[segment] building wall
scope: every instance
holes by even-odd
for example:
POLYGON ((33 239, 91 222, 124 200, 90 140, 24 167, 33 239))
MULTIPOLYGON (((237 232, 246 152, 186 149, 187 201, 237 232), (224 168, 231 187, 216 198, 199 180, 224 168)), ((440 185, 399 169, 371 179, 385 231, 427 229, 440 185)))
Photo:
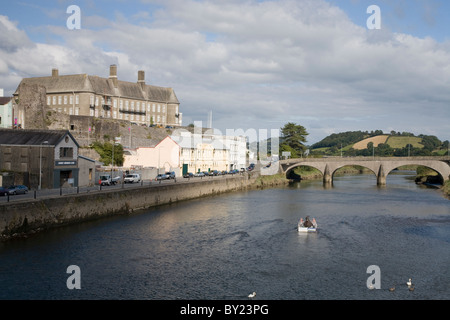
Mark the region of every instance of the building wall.
POLYGON ((39 168, 41 167, 42 171, 41 184, 42 188, 53 188, 53 182, 54 149, 53 146, 30 146, 0 145, 0 170, 7 172, 18 173, 23 173, 26 175, 21 175, 21 181, 14 181, 18 184, 23 184, 32 189, 37 189, 39 184, 39 168))
POLYGON ((149 125, 154 124, 177 126, 181 125, 179 118, 175 116, 178 112, 179 106, 176 104, 171 104, 155 101, 133 99, 122 97, 107 97, 93 93, 80 92, 70 93, 48 93, 46 96, 46 105, 48 109, 70 115, 81 116, 92 116, 90 117, 124 120, 141 124, 149 125), (108 107, 104 108, 105 103, 108 107))
POLYGON ((4 105, 0 105, 0 128, 12 128, 13 124, 12 113, 12 101, 11 101, 4 105))
POLYGON ((159 168, 161 172, 169 171, 180 167, 180 146, 170 138, 167 137, 154 147, 142 147, 131 150, 132 155, 124 155, 124 162, 123 166, 127 168, 136 167, 150 167, 159 168))
POLYGON ((91 160, 88 160, 82 157, 78 157, 78 163, 79 173, 78 186, 82 187, 89 186, 93 186, 95 183, 95 161, 91 160))

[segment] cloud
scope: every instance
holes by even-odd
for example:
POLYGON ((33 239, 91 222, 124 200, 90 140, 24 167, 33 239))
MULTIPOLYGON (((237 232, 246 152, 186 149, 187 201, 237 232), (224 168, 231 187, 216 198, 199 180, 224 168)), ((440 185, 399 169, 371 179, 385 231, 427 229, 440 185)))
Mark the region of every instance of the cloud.
POLYGON ((54 41, 47 43, 33 43, 17 23, 13 23, 8 17, 0 16, 0 37, 6 41, 0 44, 0 75, 6 77, 0 85, 15 91, 17 78, 49 74, 52 67, 59 67, 61 74, 84 73, 108 76, 110 63, 117 63, 120 80, 137 81, 137 70, 145 70, 147 83, 174 88, 181 105, 185 124, 198 120, 206 121, 207 113, 212 109, 214 124, 224 133, 226 128, 279 128, 290 120, 311 128, 310 143, 322 138, 331 131, 368 130, 393 128, 420 133, 437 132, 441 139, 450 139, 446 119, 450 118, 448 103, 450 99, 450 43, 384 30, 368 30, 351 22, 344 11, 324 1, 311 0, 295 1, 196 1, 190 0, 142 1, 158 8, 149 13, 141 7, 129 17, 118 13, 114 19, 94 16, 83 10, 83 30, 71 31, 63 26, 45 26, 46 32, 54 41))

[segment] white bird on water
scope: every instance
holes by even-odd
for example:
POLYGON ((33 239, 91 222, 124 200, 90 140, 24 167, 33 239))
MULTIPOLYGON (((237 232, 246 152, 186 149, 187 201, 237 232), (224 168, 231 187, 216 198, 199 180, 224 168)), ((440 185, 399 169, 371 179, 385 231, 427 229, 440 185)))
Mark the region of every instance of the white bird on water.
POLYGON ((410 277, 407 283, 406 283, 408 286, 409 288, 412 284, 411 279, 410 277))
POLYGON ((256 292, 254 292, 248 295, 249 298, 254 298, 256 296, 256 292))

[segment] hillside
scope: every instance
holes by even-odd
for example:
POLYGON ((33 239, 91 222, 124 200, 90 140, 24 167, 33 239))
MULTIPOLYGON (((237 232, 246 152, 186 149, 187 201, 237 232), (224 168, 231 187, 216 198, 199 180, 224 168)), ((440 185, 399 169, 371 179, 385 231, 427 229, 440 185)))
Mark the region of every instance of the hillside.
POLYGON ((386 143, 386 140, 390 137, 387 135, 380 135, 378 136, 367 138, 354 144, 352 147, 356 150, 362 150, 367 148, 368 143, 372 142, 376 148, 377 147, 381 144, 386 143))
POLYGON ((333 134, 327 137, 310 147, 312 155, 321 156, 319 155, 336 156, 340 155, 347 156, 367 156, 371 155, 384 156, 404 156, 413 155, 417 156, 438 155, 446 154, 448 149, 449 141, 440 141, 437 137, 424 135, 415 136, 414 134, 406 132, 401 133, 393 131, 389 134, 385 134, 380 130, 369 132, 356 131, 333 134), (373 148, 368 149, 368 143, 373 143, 373 148))

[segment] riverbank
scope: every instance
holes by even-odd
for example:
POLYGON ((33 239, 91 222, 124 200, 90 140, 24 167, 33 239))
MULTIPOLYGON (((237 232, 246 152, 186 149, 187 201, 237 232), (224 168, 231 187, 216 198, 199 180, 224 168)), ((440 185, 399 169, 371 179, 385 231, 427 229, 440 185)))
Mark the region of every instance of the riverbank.
POLYGON ((292 181, 288 179, 287 180, 285 174, 275 174, 277 175, 273 175, 259 176, 255 181, 251 187, 253 188, 262 189, 264 188, 278 186, 287 185, 292 181))
POLYGON ((0 240, 7 240, 12 238, 28 236, 48 229, 87 221, 115 215, 126 215, 135 211, 160 205, 173 203, 185 200, 195 199, 233 191, 239 191, 254 188, 263 185, 269 185, 266 179, 259 180, 257 172, 233 177, 200 180, 194 179, 190 182, 148 186, 137 186, 133 188, 119 189, 106 189, 94 193, 65 195, 58 197, 18 201, 0 204, 0 240))
POLYGON ((443 192, 445 196, 449 199, 450 199, 450 181, 447 181, 444 185, 442 189, 443 192))

